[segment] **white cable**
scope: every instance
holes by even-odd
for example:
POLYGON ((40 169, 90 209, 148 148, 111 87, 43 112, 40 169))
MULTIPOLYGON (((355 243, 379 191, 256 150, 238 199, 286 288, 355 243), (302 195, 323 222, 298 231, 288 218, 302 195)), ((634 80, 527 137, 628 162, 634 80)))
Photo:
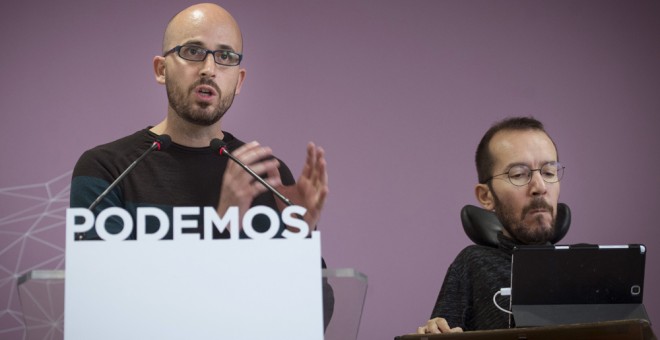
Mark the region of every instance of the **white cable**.
POLYGON ((496 297, 501 294, 504 296, 506 296, 510 295, 510 288, 502 288, 501 290, 496 292, 493 296, 493 302, 496 307, 500 310, 506 313, 511 314, 513 313, 499 306, 496 300, 496 297))

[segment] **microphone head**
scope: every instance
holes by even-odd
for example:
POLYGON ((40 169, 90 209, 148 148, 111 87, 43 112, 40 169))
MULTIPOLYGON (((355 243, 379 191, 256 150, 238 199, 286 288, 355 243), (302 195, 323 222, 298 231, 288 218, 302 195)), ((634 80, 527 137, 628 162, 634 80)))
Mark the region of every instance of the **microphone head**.
POLYGON ((225 149, 226 143, 223 141, 217 138, 211 139, 210 146, 213 152, 220 154, 222 154, 225 149))
POLYGON ((162 151, 168 148, 172 143, 171 137, 167 134, 163 134, 158 136, 154 142, 158 147, 156 148, 160 151, 162 151))

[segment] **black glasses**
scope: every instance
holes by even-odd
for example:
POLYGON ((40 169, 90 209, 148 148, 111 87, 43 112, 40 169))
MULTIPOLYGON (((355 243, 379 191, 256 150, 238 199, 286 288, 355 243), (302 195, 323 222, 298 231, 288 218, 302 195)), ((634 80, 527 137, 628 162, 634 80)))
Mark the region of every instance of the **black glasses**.
POLYGON ((560 181, 563 176, 564 168, 559 162, 551 162, 544 164, 540 169, 531 169, 526 165, 513 165, 507 172, 495 175, 487 179, 484 184, 498 176, 507 175, 510 183, 516 186, 522 186, 527 185, 531 181, 534 171, 539 171, 540 174, 543 180, 548 183, 555 183, 560 181))
POLYGON ((229 50, 209 50, 198 46, 188 45, 179 45, 164 53, 163 57, 177 51, 177 55, 183 59, 191 61, 204 61, 209 53, 213 56, 215 63, 227 66, 235 66, 239 65, 242 59, 242 55, 229 50))

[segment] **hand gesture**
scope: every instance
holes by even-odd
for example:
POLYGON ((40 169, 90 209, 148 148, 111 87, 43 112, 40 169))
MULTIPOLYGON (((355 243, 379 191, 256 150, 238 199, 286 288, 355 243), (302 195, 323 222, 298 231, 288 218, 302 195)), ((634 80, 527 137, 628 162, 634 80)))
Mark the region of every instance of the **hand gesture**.
MULTIPOLYGON (((238 206, 241 218, 249 208, 255 197, 267 190, 267 188, 252 177, 249 173, 234 162, 229 160, 223 178, 218 209, 218 214, 223 215, 230 206, 238 206)), ((257 174, 263 178, 267 174, 266 182, 274 187, 281 186, 281 181, 278 169, 279 161, 272 157, 272 151, 270 148, 261 146, 258 142, 254 141, 243 145, 235 150, 232 155, 250 168, 257 174)))
MULTIPOLYGON (((324 155, 324 151, 321 147, 317 147, 314 143, 310 142, 307 146, 307 158, 301 174, 295 185, 289 186, 282 186, 281 184, 276 188, 295 205, 300 205, 307 209, 306 213, 303 217, 309 226, 310 230, 314 230, 320 218, 321 211, 328 193, 328 177, 324 155)), ((278 205, 280 209, 284 208, 284 204, 278 201, 278 205)))

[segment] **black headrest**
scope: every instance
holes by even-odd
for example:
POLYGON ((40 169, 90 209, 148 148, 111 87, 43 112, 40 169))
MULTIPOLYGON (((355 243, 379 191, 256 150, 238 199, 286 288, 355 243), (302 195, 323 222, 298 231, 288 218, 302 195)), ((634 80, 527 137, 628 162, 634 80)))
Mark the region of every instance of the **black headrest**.
MULTIPOLYGON (((467 235, 475 244, 496 247, 498 246, 497 234, 502 228, 501 224, 494 212, 478 207, 471 205, 465 205, 461 211, 461 219, 463 227, 467 235)), ((556 224, 556 233, 551 241, 552 245, 558 242, 567 234, 571 221, 571 214, 570 209, 565 203, 558 203, 557 207, 556 224)))

